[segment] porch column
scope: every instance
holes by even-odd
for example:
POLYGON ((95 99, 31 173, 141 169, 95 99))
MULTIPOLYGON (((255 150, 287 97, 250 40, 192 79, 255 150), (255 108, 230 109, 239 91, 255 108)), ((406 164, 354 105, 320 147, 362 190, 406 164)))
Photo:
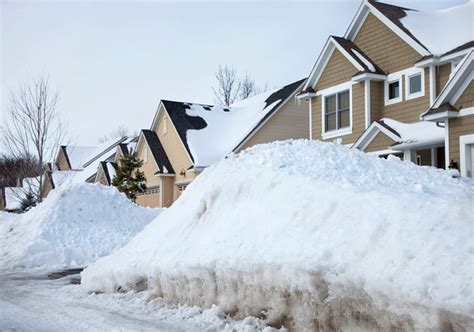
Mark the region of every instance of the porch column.
POLYGON ((416 152, 415 150, 407 149, 409 150, 404 150, 404 161, 408 161, 411 162, 416 163, 416 152))

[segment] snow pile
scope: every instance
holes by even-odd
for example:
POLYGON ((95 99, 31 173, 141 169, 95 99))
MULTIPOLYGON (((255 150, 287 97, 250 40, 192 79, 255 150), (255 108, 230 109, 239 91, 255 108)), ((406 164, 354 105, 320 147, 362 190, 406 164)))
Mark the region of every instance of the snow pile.
POLYGON ((127 199, 125 195, 118 192, 116 188, 82 183, 64 187, 60 189, 53 190, 45 201, 24 214, 9 218, 0 223, 0 267, 5 268, 84 266, 94 261, 99 257, 110 254, 125 244, 134 236, 142 230, 144 226, 157 216, 160 210, 156 209, 141 208, 127 199))
POLYGON ((474 9, 474 1, 471 0, 466 3, 461 5, 442 10, 434 11, 407 11, 407 16, 401 19, 401 23, 418 39, 434 55, 441 55, 458 47, 474 40, 474 29, 473 25, 474 9))
POLYGON ((196 166, 209 166, 219 161, 231 152, 255 127, 281 100, 277 100, 268 105, 266 101, 269 97, 280 89, 275 89, 235 103, 229 107, 219 106, 209 106, 197 104, 189 104, 190 108, 186 110, 187 115, 192 116, 198 116, 204 119, 207 125, 204 129, 195 130, 195 129, 188 130, 187 135, 187 142, 193 156, 194 160, 196 166), (209 142, 212 142, 212 148, 209 148, 209 142))
POLYGON ((373 64, 361 54, 356 50, 355 49, 351 49, 352 52, 356 55, 359 60, 363 62, 366 67, 372 72, 375 72, 376 70, 373 64))
POLYGON ((211 307, 214 303, 237 320, 251 314, 276 327, 284 326, 299 330, 307 329, 338 330, 359 328, 377 330, 404 329, 424 329, 457 326, 474 329, 473 269, 474 263, 473 228, 474 181, 464 179, 453 179, 448 172, 429 167, 420 167, 393 157, 385 160, 336 144, 299 140, 273 143, 253 147, 208 169, 194 181, 172 207, 166 210, 128 244, 112 255, 100 259, 82 273, 82 287, 90 292, 108 292, 146 289, 169 302, 211 307))
POLYGON ((435 122, 422 121, 414 123, 405 123, 401 122, 388 118, 384 118, 380 120, 382 121, 394 130, 399 134, 401 143, 412 143, 420 141, 432 141, 437 140, 444 141, 445 128, 439 127, 435 122))

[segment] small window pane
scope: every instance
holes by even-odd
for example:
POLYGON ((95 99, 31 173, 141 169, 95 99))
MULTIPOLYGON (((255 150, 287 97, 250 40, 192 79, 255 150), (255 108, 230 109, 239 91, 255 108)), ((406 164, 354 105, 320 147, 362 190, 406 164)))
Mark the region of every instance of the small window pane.
POLYGON ((325 109, 326 114, 331 113, 336 111, 336 97, 334 94, 333 96, 327 97, 326 98, 326 111, 325 109))
POLYGON ((350 123, 350 112, 347 108, 347 110, 341 111, 339 113, 339 128, 349 127, 350 123))
POLYGON ((346 92, 339 93, 338 96, 338 109, 341 110, 349 109, 349 91, 344 91, 346 92))
POLYGON ((421 92, 421 74, 420 74, 413 76, 409 77, 409 93, 412 94, 416 93, 421 92))
POLYGON ((399 97, 400 96, 399 85, 399 81, 394 82, 390 83, 389 82, 388 89, 389 95, 389 99, 395 99, 399 97))
POLYGON ((325 130, 328 131, 337 129, 336 128, 336 113, 331 113, 333 114, 328 114, 325 116, 326 118, 325 120, 326 126, 325 130))

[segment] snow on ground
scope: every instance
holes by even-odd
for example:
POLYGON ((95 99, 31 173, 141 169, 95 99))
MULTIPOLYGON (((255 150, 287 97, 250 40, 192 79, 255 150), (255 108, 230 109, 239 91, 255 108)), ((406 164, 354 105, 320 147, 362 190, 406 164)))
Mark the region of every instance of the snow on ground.
POLYGON ((118 192, 115 188, 94 184, 81 183, 53 190, 45 201, 24 214, 11 216, 0 222, 0 265, 2 269, 19 268, 42 267, 84 266, 94 261, 99 257, 110 254, 125 244, 159 214, 159 209, 142 208, 128 200, 124 194, 118 192))
POLYGON ((69 277, 57 280, 48 280, 44 274, 23 271, 11 273, 0 274, 0 331, 140 331, 241 331, 250 332, 263 330, 269 332, 273 330, 265 326, 261 320, 252 317, 248 317, 241 321, 235 321, 226 317, 219 308, 215 307, 205 310, 196 307, 169 305, 147 292, 134 293, 102 294, 87 294, 79 286, 68 284, 69 277))
POLYGON ((401 19, 401 23, 418 39, 426 46, 431 53, 438 56, 452 50, 457 47, 474 40, 474 29, 473 25, 474 9, 474 0, 469 0, 464 4, 441 10, 433 11, 407 11, 407 16, 401 19))
POLYGON ((253 147, 208 169, 193 182, 171 208, 167 209, 128 244, 114 254, 100 259, 82 273, 84 289, 91 292, 109 292, 133 290, 146 290, 170 303, 190 304, 208 308, 215 304, 238 320, 249 315, 264 318, 268 324, 301 329, 339 330, 360 328, 377 330, 402 329, 406 330, 455 327, 474 328, 473 268, 474 264, 473 225, 474 181, 464 179, 454 179, 445 171, 429 167, 420 167, 394 157, 384 160, 340 145, 311 141, 300 140, 272 143, 253 147))

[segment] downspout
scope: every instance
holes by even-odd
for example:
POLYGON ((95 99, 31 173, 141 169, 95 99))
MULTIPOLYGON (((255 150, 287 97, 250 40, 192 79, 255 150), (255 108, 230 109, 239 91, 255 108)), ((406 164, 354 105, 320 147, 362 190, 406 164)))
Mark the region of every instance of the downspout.
POLYGON ((370 85, 371 81, 367 79, 364 81, 365 87, 364 91, 365 107, 365 129, 366 129, 370 126, 371 120, 371 96, 370 85))

